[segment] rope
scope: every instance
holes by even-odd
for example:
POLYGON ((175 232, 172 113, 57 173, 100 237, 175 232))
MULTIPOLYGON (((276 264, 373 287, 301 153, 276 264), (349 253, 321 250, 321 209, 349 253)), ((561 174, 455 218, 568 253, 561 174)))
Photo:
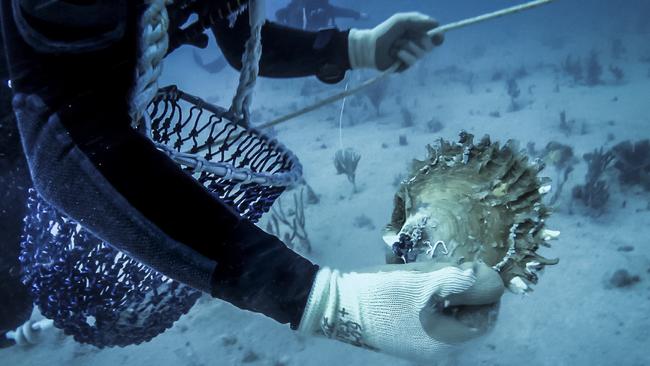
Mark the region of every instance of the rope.
MULTIPOLYGON (((213 174, 226 180, 247 184, 254 183, 261 186, 287 187, 300 180, 302 171, 301 168, 285 172, 270 173, 266 172, 256 172, 247 167, 239 168, 234 167, 231 163, 215 161, 209 161, 201 157, 195 153, 186 153, 177 151, 163 144, 157 144, 158 149, 164 152, 177 163, 190 168, 194 174, 199 172, 213 174)), ((296 163, 298 167, 297 159, 287 151, 284 152, 289 159, 295 159, 296 163)), ((278 144, 278 149, 284 150, 283 146, 278 144)))
MULTIPOLYGON (((343 98, 339 118, 339 139, 340 149, 343 149, 342 127, 343 116, 346 103, 346 98, 343 98)), ((346 83, 344 92, 345 91, 347 91, 350 83, 346 83)))
MULTIPOLYGON (((163 4, 171 0, 151 0, 150 11, 145 14, 143 24, 150 24, 144 29, 150 31, 151 37, 143 36, 143 49, 147 50, 151 49, 152 53, 144 52, 140 64, 138 82, 136 90, 141 90, 144 95, 134 98, 134 111, 139 112, 135 116, 142 116, 147 104, 143 101, 151 101, 153 97, 151 91, 156 89, 155 84, 160 73, 158 56, 162 50, 166 48, 167 39, 166 33, 158 37, 153 37, 157 32, 167 28, 166 12, 163 4), (151 26, 156 19, 162 23, 157 26, 151 26)), ((247 127, 250 120, 250 106, 259 68, 259 61, 261 57, 261 29, 264 22, 264 0, 250 0, 249 9, 251 28, 251 36, 246 44, 244 53, 242 57, 242 70, 240 76, 240 81, 230 111, 243 127, 247 127)), ((357 93, 396 72, 400 67, 399 61, 378 75, 353 88, 331 96, 306 107, 258 126, 259 130, 271 127, 285 122, 357 93)), ((547 4, 555 0, 537 0, 531 2, 448 24, 437 28, 429 32, 430 36, 443 33, 499 17, 547 4)), ((203 145, 192 152, 196 154, 226 142, 228 138, 203 145)), ((150 130, 150 122, 146 120, 146 129, 150 130)), ((175 153, 169 152, 175 160, 175 153)))
MULTIPOLYGON (((401 67, 400 63, 398 62, 380 74, 349 90, 331 96, 299 110, 280 117, 258 126, 259 129, 268 128, 280 124, 298 117, 359 92, 394 73, 401 67)), ((549 3, 555 0, 537 0, 534 1, 493 12, 440 26, 428 32, 428 36, 432 37, 437 34, 447 33, 446 32, 489 20, 530 9, 549 3)))
MULTIPOLYGON (((174 0, 147 0, 149 5, 142 18, 142 37, 140 43, 141 55, 138 62, 136 82, 131 103, 131 115, 134 128, 142 127, 146 136, 151 136, 151 116, 145 112, 159 90, 157 81, 162 72, 162 60, 166 54, 169 43, 168 33, 169 20, 165 5, 171 4, 174 0), (141 121, 145 122, 143 126, 139 126, 141 121)), ((259 64, 262 54, 261 31, 265 21, 265 0, 250 0, 248 5, 251 34, 246 43, 243 55, 239 83, 228 114, 238 124, 248 130, 250 123, 252 98, 259 71, 259 64)), ((256 173, 248 168, 235 168, 230 163, 208 161, 197 154, 214 145, 206 144, 205 149, 197 149, 191 153, 181 153, 158 142, 157 147, 168 154, 176 163, 193 168, 194 173, 204 172, 246 183, 254 183, 265 185, 287 186, 300 178, 299 169, 289 174, 256 173)))
POLYGON ((265 5, 264 0, 251 0, 249 3, 249 18, 251 34, 245 45, 245 50, 242 56, 242 67, 238 87, 232 102, 231 111, 243 126, 247 127, 250 123, 250 109, 252 102, 252 98, 259 71, 259 64, 262 52, 261 35, 262 27, 265 21, 265 5))
POLYGON ((158 80, 162 72, 162 61, 167 52, 169 44, 168 28, 169 24, 169 17, 166 8, 174 0, 146 0, 148 7, 143 14, 141 22, 142 26, 141 36, 139 44, 140 54, 136 71, 136 83, 133 90, 130 109, 133 128, 142 127, 146 136, 150 136, 151 126, 150 119, 146 113, 146 108, 155 96, 158 90, 158 80), (145 126, 139 126, 142 119, 145 126))
POLYGON ((441 34, 451 30, 457 29, 494 19, 507 15, 513 14, 548 4, 556 0, 538 0, 532 1, 523 4, 517 5, 500 10, 488 13, 474 17, 450 23, 440 27, 438 27, 428 32, 428 35, 432 37, 437 34, 441 34))
POLYGON ((322 100, 301 109, 260 125, 256 128, 261 129, 268 128, 280 124, 298 117, 337 101, 357 93, 363 90, 394 73, 395 73, 400 66, 399 64, 395 64, 380 74, 372 78, 367 80, 361 84, 348 90, 335 94, 322 100))

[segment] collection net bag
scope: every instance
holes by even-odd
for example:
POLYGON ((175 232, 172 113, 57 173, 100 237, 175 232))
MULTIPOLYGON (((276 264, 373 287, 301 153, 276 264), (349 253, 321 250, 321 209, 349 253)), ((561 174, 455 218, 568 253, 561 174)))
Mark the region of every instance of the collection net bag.
MULTIPOLYGON (((75 221, 63 215, 44 201, 32 189, 20 258, 23 268, 23 281, 29 288, 43 315, 54 320, 54 324, 79 342, 92 344, 99 347, 124 346, 146 342, 171 327, 176 320, 189 311, 201 295, 199 291, 172 280, 144 265, 95 237, 75 221)), ((160 150, 165 152, 209 191, 233 208, 244 217, 256 223, 288 186, 297 182, 301 175, 301 166, 294 155, 280 144, 257 130, 240 126, 229 111, 213 105, 171 86, 160 90, 147 109, 150 118, 152 138, 160 150)))

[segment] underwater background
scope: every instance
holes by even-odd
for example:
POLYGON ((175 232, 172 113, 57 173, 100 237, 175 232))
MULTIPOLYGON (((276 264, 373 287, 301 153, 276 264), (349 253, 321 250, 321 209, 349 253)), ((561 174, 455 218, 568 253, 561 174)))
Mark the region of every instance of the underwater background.
MULTIPOLYGON (((380 264, 384 262, 383 226, 389 222, 395 193, 412 159, 425 157, 425 146, 441 138, 454 141, 462 129, 480 138, 487 133, 495 141, 517 140, 524 151, 548 164, 542 174, 555 181, 547 203, 554 208, 547 227, 562 231, 560 239, 540 253, 548 258, 560 258, 560 264, 546 267, 533 291, 525 296, 505 293, 495 329, 486 336, 456 348, 433 365, 650 365, 650 144, 642 140, 650 139, 650 0, 558 0, 548 6, 447 33, 445 43, 415 67, 347 100, 343 110, 341 101, 274 128, 272 133, 298 156, 303 165, 305 179, 317 197, 304 196, 304 206, 294 202, 301 197, 296 190, 286 192, 274 214, 290 218, 304 217, 304 234, 287 244, 314 262, 347 270, 380 264), (336 175, 334 153, 341 148, 354 148, 361 156, 356 173, 355 190, 344 175, 336 175)), ((272 320, 205 296, 169 330, 146 344, 121 348, 100 349, 76 343, 58 331, 48 332, 39 345, 0 350, 1 365, 295 365, 411 365, 406 361, 321 339, 303 337, 272 320)), ((326 86, 314 78, 285 80, 259 79, 253 106, 253 121, 263 123, 373 77, 374 72, 352 71, 342 83, 326 86)), ((487 0, 438 1, 434 0, 366 1, 332 0, 333 4, 368 13, 369 20, 338 20, 338 27, 372 27, 398 11, 419 11, 434 16, 443 24, 522 2, 487 0)), ((184 47, 167 57, 161 85, 174 84, 217 105, 229 106, 239 75, 229 67, 213 75, 195 65, 195 49, 184 47)), ((209 62, 221 56, 213 39, 207 49, 197 51, 200 58, 209 62)), ((267 0, 269 18, 289 1, 267 0)), ((260 224, 266 228, 271 212, 260 224)))

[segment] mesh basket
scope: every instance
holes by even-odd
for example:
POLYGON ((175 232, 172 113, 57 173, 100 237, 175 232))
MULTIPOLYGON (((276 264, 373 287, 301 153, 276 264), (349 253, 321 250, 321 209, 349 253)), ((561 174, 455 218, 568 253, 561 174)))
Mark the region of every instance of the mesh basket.
MULTIPOLYGON (((64 216, 44 201, 32 190, 30 196, 20 259, 23 266, 23 281, 30 289, 43 315, 54 320, 54 324, 79 341, 100 347, 123 346, 145 342, 163 332, 191 308, 200 296, 200 292, 170 279, 138 262, 95 237, 76 222, 64 216)), ((155 143, 185 170, 193 175, 198 182, 249 220, 255 222, 266 212, 287 187, 300 179, 301 167, 294 155, 280 144, 254 129, 246 129, 236 124, 226 110, 209 104, 174 87, 162 88, 148 108, 152 127, 152 137, 155 143)))

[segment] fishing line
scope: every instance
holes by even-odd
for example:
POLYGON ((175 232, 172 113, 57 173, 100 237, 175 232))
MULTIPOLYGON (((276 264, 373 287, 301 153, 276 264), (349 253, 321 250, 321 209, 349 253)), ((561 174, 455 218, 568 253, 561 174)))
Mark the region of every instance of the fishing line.
MULTIPOLYGON (((343 150, 344 146, 343 147, 342 132, 342 123, 344 111, 346 103, 347 97, 344 97, 342 103, 339 119, 339 139, 340 149, 343 150)), ((348 91, 349 83, 350 82, 346 82, 344 93, 348 91)))

